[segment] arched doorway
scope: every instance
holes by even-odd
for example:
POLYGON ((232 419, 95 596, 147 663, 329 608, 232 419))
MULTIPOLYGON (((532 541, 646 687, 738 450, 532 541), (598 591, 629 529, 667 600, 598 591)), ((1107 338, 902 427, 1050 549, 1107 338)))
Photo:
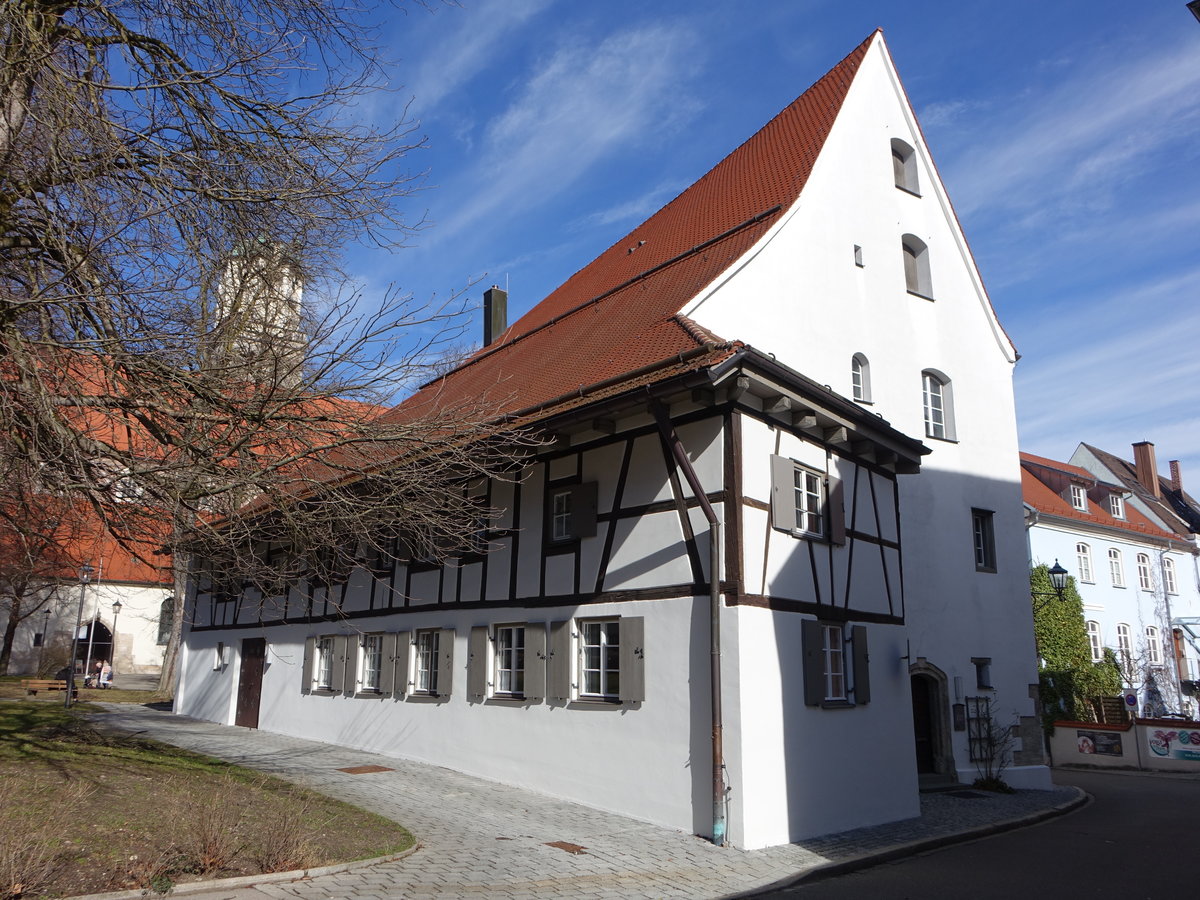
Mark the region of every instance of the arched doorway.
POLYGON ((922 659, 910 668, 910 677, 915 751, 918 776, 925 778, 940 776, 954 778, 955 772, 953 761, 949 716, 949 699, 946 675, 939 669, 922 659))
POLYGON ((93 620, 84 623, 81 628, 75 655, 75 671, 80 676, 86 675, 89 668, 94 669, 98 659, 111 661, 112 641, 112 632, 102 621, 93 620))

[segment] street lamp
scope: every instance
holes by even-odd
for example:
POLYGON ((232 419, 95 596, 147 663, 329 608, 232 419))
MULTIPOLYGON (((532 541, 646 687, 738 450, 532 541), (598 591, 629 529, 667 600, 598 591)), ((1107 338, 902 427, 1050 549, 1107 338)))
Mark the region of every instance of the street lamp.
POLYGON ((39 649, 38 672, 39 675, 44 674, 42 670, 45 650, 46 645, 48 641, 48 629, 50 614, 50 610, 48 606, 43 609, 43 624, 41 645, 39 649))
MULTIPOLYGON (((1031 591, 1032 597, 1054 598, 1061 602, 1065 600, 1065 590, 1067 586, 1068 572, 1056 558, 1054 566, 1049 569, 1048 573, 1054 593, 1031 591)), ((1043 603, 1034 610, 1040 610, 1048 604, 1049 598, 1043 603)))
POLYGON ((112 607, 114 617, 111 635, 111 643, 109 660, 110 664, 109 686, 111 687, 115 677, 117 621, 120 612, 122 608, 122 604, 119 599, 113 601, 112 607))
POLYGON ((78 647, 79 630, 82 626, 82 619, 86 596, 86 587, 94 571, 92 566, 86 564, 80 568, 78 575, 80 583, 80 598, 77 616, 77 622, 73 634, 71 648, 71 654, 68 662, 69 676, 65 702, 65 707, 69 708, 76 690, 75 681, 75 666, 78 647))

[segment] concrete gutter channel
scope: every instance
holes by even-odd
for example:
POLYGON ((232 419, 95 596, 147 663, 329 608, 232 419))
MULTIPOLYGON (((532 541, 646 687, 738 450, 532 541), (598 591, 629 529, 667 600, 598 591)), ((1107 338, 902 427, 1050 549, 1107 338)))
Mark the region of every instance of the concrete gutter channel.
MULTIPOLYGON (((707 841, 667 829, 655 829, 662 844, 645 852, 646 823, 627 820, 629 828, 613 828, 612 815, 528 792, 528 802, 512 807, 511 787, 492 785, 507 794, 498 802, 510 816, 530 815, 540 802, 566 806, 567 817, 597 820, 581 826, 582 844, 596 843, 591 860, 612 860, 615 839, 625 843, 615 848, 624 865, 603 871, 556 872, 538 869, 527 842, 496 838, 496 828, 506 826, 493 809, 477 808, 492 830, 473 840, 466 834, 454 835, 405 806, 383 813, 411 829, 417 842, 406 851, 384 857, 294 871, 177 884, 171 896, 207 895, 211 898, 244 898, 333 896, 357 897, 361 891, 330 877, 341 875, 377 882, 368 893, 374 897, 437 894, 483 896, 491 891, 524 897, 543 896, 587 896, 671 896, 741 898, 759 896, 1045 821, 1085 806, 1092 798, 1079 788, 1061 786, 1053 792, 1023 791, 1016 795, 991 795, 965 787, 941 796, 924 794, 921 817, 758 851, 713 848, 707 841), (487 885, 478 880, 481 868, 509 868, 495 855, 501 846, 510 847, 521 868, 487 885), (681 879, 665 884, 660 880, 665 862, 681 879), (422 850, 414 865, 395 865, 422 850), (1007 805, 1011 799, 1022 809, 1016 814, 1007 805)), ((266 771, 356 805, 365 805, 328 783, 316 783, 293 770, 285 773, 270 762, 277 736, 107 703, 97 718, 109 725, 266 771), (230 759, 228 738, 245 747, 240 759, 230 759)), ((421 808, 445 806, 448 784, 437 785, 441 772, 461 783, 467 777, 435 766, 422 766, 418 779, 408 773, 408 783, 426 785, 431 803, 410 796, 421 808)), ((92 900, 137 900, 154 895, 144 889, 91 895, 92 900)), ((413 763, 344 748, 353 758, 411 768, 413 763)), ((315 758, 342 749, 311 742, 315 758)), ((521 836, 553 848, 547 834, 521 836)), ((327 774, 325 763, 314 760, 313 773, 327 774)), ((513 834, 530 830, 528 820, 515 826, 513 834)), ((286 738, 294 752, 297 739, 286 738)), ((447 818, 462 813, 446 809, 447 818)))

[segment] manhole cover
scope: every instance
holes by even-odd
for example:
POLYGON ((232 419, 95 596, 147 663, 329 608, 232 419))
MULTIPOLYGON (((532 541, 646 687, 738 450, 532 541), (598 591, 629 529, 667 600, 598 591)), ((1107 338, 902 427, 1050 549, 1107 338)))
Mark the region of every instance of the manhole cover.
POLYGON ((946 791, 947 795, 965 799, 979 799, 984 798, 988 795, 979 792, 967 790, 946 791))
POLYGON ((557 841, 553 842, 548 842, 544 845, 563 850, 574 855, 580 855, 585 853, 586 849, 585 847, 565 841, 557 841))
POLYGON ((350 767, 339 768, 338 771, 353 775, 385 772, 394 771, 393 769, 378 765, 362 765, 350 767))

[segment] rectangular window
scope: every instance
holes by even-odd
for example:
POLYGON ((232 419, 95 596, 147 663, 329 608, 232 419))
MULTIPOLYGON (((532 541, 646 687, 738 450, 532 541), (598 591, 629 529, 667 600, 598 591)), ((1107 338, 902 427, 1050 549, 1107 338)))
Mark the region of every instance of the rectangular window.
POLYGON ((843 701, 847 700, 844 656, 845 652, 843 632, 841 625, 822 625, 823 672, 825 689, 823 698, 827 701, 843 701))
POLYGON ((551 530, 551 539, 557 541, 568 540, 572 537, 570 528, 572 500, 572 494, 569 490, 556 492, 552 497, 551 530))
POLYGON ((1177 586, 1174 563, 1172 559, 1164 557, 1162 561, 1164 585, 1165 592, 1173 595, 1178 593, 1177 586))
POLYGON ((993 690, 991 675, 991 658, 972 658, 971 661, 976 670, 976 689, 993 690))
POLYGON ((579 658, 580 698, 615 700, 620 698, 620 619, 605 620, 589 620, 580 622, 579 658))
POLYGON ((1090 620, 1086 624, 1092 662, 1098 662, 1102 661, 1104 657, 1100 631, 1100 626, 1098 622, 1090 620))
POLYGON ((1116 518, 1123 519, 1125 516, 1123 498, 1117 494, 1109 494, 1109 507, 1111 515, 1116 518))
POLYGON ((813 471, 797 467, 794 472, 795 512, 795 531, 812 534, 824 534, 824 488, 822 476, 813 471))
POLYGON ((996 561, 993 518, 993 512, 979 509, 972 509, 972 520, 976 571, 996 572, 996 561))
POLYGON ((1145 636, 1147 648, 1147 654, 1150 665, 1155 666, 1161 666, 1163 661, 1162 652, 1162 648, 1157 627, 1148 625, 1145 629, 1145 636))
POLYGON ((1127 624, 1122 623, 1117 626, 1118 655, 1123 672, 1127 681, 1132 679, 1133 672, 1133 659, 1130 629, 1127 624))
POLYGON ((597 520, 598 484, 594 481, 567 487, 553 488, 547 493, 544 536, 549 543, 562 543, 591 537, 596 534, 597 520))
POLYGON ((985 761, 990 758, 993 742, 993 725, 991 718, 990 697, 980 697, 967 696, 966 701, 969 758, 972 763, 985 761))
POLYGON ((1073 507, 1077 510, 1087 512, 1088 506, 1087 493, 1083 486, 1076 484, 1070 484, 1070 501, 1073 507))
POLYGON ((334 640, 331 635, 318 638, 316 648, 316 669, 314 679, 314 687, 318 690, 333 690, 334 654, 334 640))
POLYGON ((363 636, 359 663, 360 667, 358 678, 360 690, 366 692, 379 692, 381 688, 381 682, 383 651, 383 634, 372 634, 363 636))
POLYGON ((510 697, 520 697, 524 695, 525 651, 525 627, 521 625, 505 625, 496 627, 494 649, 494 694, 510 697))
POLYGON ((1079 574, 1078 578, 1080 582, 1089 583, 1093 583, 1090 549, 1088 545, 1084 543, 1080 543, 1076 546, 1078 569, 1079 574))
POLYGON ((415 643, 415 669, 414 688, 417 693, 436 695, 438 691, 438 662, 440 635, 439 630, 424 630, 416 632, 415 643))

